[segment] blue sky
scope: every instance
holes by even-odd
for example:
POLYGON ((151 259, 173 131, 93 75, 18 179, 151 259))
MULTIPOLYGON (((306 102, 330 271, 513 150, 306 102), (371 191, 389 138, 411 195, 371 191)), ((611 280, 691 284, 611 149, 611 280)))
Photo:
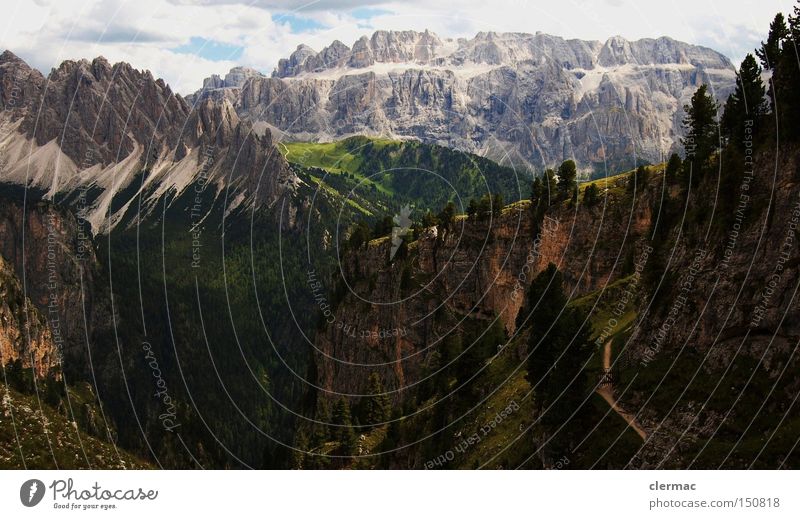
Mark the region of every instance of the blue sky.
POLYGON ((0 48, 8 48, 45 72, 65 59, 87 58, 102 55, 112 61, 126 61, 166 79, 178 92, 188 93, 201 86, 203 78, 213 73, 223 74, 234 65, 251 66, 267 73, 302 42, 318 50, 337 38, 350 46, 356 39, 377 29, 429 29, 443 37, 471 37, 480 31, 543 32, 569 38, 604 40, 617 34, 630 39, 668 35, 676 39, 714 48, 738 63, 766 34, 770 20, 777 11, 790 12, 795 2, 786 0, 734 1, 661 0, 657 1, 613 0, 461 0, 457 1, 429 0, 384 1, 380 0, 71 0, 4 0, 3 17, 0 21, 0 48))
POLYGON ((241 45, 234 45, 223 43, 197 36, 192 36, 188 43, 179 46, 172 49, 175 53, 196 55, 211 61, 216 61, 237 60, 241 59, 244 49, 241 45))

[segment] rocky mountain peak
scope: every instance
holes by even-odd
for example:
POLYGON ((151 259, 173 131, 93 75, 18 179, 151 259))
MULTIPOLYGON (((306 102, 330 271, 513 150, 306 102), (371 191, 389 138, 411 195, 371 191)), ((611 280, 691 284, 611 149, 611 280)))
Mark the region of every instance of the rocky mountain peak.
POLYGON ((275 72, 273 72, 273 76, 278 75, 280 78, 288 75, 294 75, 300 72, 309 59, 317 56, 317 52, 306 44, 299 44, 296 49, 289 57, 288 59, 281 59, 275 72))
POLYGON ((160 156, 175 143, 179 130, 189 111, 185 102, 174 94, 163 80, 156 80, 149 71, 139 71, 126 63, 118 63, 112 66, 105 58, 99 57, 93 60, 65 61, 51 72, 42 93, 43 101, 40 107, 27 113, 22 129, 42 147, 56 138, 62 152, 83 168, 98 164, 107 165, 124 159, 138 147, 149 149, 152 156, 160 156))
POLYGON ((7 63, 14 62, 20 62, 24 63, 24 61, 17 56, 12 52, 7 49, 0 55, 0 65, 3 65, 7 63))
POLYGON ((40 72, 32 68, 23 60, 7 49, 0 56, 0 105, 5 110, 11 110, 13 119, 20 118, 23 109, 29 102, 37 97, 44 82, 44 78, 40 72))

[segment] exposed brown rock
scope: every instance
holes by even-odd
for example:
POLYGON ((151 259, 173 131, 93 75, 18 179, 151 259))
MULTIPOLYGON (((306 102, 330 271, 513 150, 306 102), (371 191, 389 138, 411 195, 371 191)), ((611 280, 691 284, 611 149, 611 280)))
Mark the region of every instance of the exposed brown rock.
POLYGON ((59 366, 60 360, 60 351, 55 343, 46 319, 25 295, 22 285, 9 264, 0 255, 0 362, 3 366, 19 361, 22 368, 32 368, 36 376, 43 377, 59 366))

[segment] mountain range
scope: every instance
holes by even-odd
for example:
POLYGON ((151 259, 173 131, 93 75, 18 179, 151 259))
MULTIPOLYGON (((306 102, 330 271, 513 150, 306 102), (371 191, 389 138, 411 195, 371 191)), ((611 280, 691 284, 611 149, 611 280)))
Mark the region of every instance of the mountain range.
POLYGON ((540 33, 480 33, 470 39, 445 39, 427 31, 376 31, 371 37, 363 36, 350 47, 337 40, 318 52, 302 44, 288 58, 282 59, 269 78, 248 69, 235 68, 222 80, 217 77, 208 78, 190 100, 211 96, 229 99, 242 117, 280 131, 284 140, 331 140, 355 134, 417 139, 487 156, 503 164, 540 169, 574 158, 582 171, 599 176, 645 163, 656 163, 676 149, 682 130, 683 107, 700 84, 709 84, 719 100, 724 100, 735 85, 735 68, 725 56, 710 49, 665 38, 629 41, 617 36, 603 42, 561 38, 540 33))

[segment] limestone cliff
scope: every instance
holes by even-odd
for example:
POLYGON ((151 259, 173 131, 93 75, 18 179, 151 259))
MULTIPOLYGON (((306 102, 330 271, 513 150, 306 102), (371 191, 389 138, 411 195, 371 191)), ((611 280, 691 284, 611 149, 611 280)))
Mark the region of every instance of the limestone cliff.
POLYGON ((60 351, 54 340, 47 321, 26 295, 12 267, 0 256, 0 362, 3 366, 19 361, 22 368, 32 368, 36 376, 43 377, 60 366, 60 351))
MULTIPOLYGON (((471 39, 445 39, 427 31, 376 31, 372 36, 358 39, 351 48, 337 40, 318 52, 303 44, 288 58, 281 60, 271 78, 251 76, 233 93, 225 88, 227 100, 235 99, 236 110, 244 117, 277 128, 292 140, 331 140, 355 134, 413 138, 483 155, 501 161, 543 168, 573 157, 581 170, 610 173, 630 168, 643 161, 657 163, 678 144, 684 105, 702 82, 710 85, 719 101, 724 100, 735 84, 734 68, 728 59, 711 49, 679 42, 667 37, 629 41, 617 36, 600 43, 539 34, 481 32, 471 39)), ((203 89, 193 97, 219 97, 217 88, 203 89)), ((205 83, 218 84, 212 77, 205 83)))
POLYGON ((100 267, 90 235, 88 223, 77 219, 68 211, 47 202, 29 203, 26 208, 22 203, 11 198, 0 197, 0 255, 7 259, 9 267, 24 284, 25 291, 31 302, 47 320, 52 333, 52 339, 63 352, 65 373, 86 374, 90 369, 86 353, 88 344, 92 345, 95 334, 112 326, 108 301, 100 283, 100 267))
POLYGON ((606 203, 591 207, 555 204, 548 212, 539 235, 535 236, 529 202, 525 201, 509 206, 492 219, 459 218, 454 228, 445 233, 431 227, 408 246, 407 256, 389 259, 393 242, 387 238, 375 240, 343 259, 344 295, 316 339, 319 382, 326 392, 354 395, 365 394, 369 373, 379 372, 397 399, 406 399, 421 379, 424 370, 432 368, 431 359, 442 344, 442 337, 454 330, 461 335, 465 320, 480 320, 484 329, 497 316, 510 336, 514 336, 516 319, 532 279, 552 262, 563 271, 572 299, 600 289, 627 274, 629 258, 637 254, 645 247, 652 216, 653 192, 648 192, 635 197, 625 191, 627 178, 623 176, 609 182, 606 203))

